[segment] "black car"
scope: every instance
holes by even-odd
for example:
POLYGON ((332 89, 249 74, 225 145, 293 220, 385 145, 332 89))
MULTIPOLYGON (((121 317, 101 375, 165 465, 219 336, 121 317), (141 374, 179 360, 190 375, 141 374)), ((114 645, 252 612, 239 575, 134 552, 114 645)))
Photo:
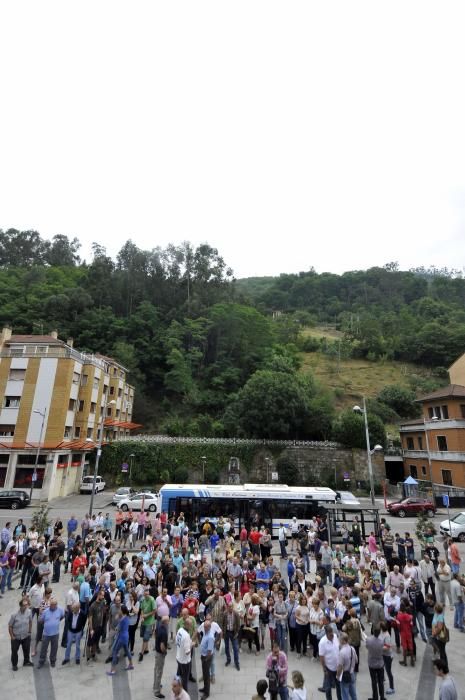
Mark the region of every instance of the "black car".
POLYGON ((29 494, 25 491, 21 490, 5 490, 0 492, 0 508, 10 508, 14 510, 28 506, 30 502, 29 494))

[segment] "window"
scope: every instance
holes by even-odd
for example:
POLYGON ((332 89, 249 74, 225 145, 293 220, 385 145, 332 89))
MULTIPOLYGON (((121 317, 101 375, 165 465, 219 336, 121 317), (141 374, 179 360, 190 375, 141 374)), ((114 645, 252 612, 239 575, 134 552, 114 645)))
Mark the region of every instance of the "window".
POLYGON ((407 449, 409 450, 413 450, 414 448, 414 441, 412 437, 407 437, 407 449))
POLYGON ((109 405, 106 410, 107 416, 111 417, 112 413, 112 409, 109 405))
POLYGON ((440 451, 448 451, 447 441, 446 436, 437 435, 437 439, 438 449, 440 451))
POLYGON ((460 406, 461 418, 464 418, 465 420, 465 404, 461 404, 460 406))
POLYGON ((72 454, 72 458, 71 460, 72 466, 80 466, 82 461, 82 458, 80 453, 74 453, 72 454))
POLYGON ((442 405, 441 408, 442 418, 444 419, 448 419, 449 417, 448 410, 448 406, 446 405, 442 405))
POLYGON ((410 465, 410 474, 412 477, 416 479, 418 477, 417 466, 415 465, 410 465))
POLYGON ((68 466, 69 460, 69 456, 66 454, 59 454, 58 456, 57 463, 57 467, 59 467, 63 468, 68 466))
POLYGON ((79 404, 78 411, 83 413, 85 405, 85 401, 83 400, 79 400, 79 404))
POLYGON ((74 411, 76 407, 76 401, 75 399, 71 399, 69 400, 68 409, 70 411, 74 411))
POLYGON ((76 372, 73 372, 73 376, 72 383, 78 385, 79 385, 81 378, 81 377, 80 373, 76 372))
POLYGON ((11 381, 24 381, 25 377, 26 371, 25 369, 10 369, 8 380, 11 381))
POLYGON ((79 426, 76 426, 74 430, 74 436, 75 438, 79 438, 80 437, 81 429, 79 426))
POLYGON ((90 407, 90 412, 91 414, 95 414, 96 408, 96 404, 95 402, 91 402, 90 407))
POLYGON ((64 434, 64 438, 67 439, 71 438, 71 434, 72 428, 71 426, 65 426, 64 434))
POLYGON ((14 436, 15 426, 13 425, 0 425, 0 437, 12 437, 14 436))
POLYGON ((426 476, 426 466, 422 466, 421 469, 422 476, 426 476))
POLYGON ((34 467, 24 467, 26 468, 17 467, 15 473, 14 484, 13 484, 15 488, 30 488, 33 483, 34 488, 42 488, 45 472, 45 468, 37 468, 36 473, 37 478, 35 482, 32 482, 32 478, 34 471, 34 467))
POLYGON ((113 396, 115 391, 115 387, 114 386, 110 386, 110 390, 109 392, 110 396, 113 396))
POLYGON ((118 390, 118 398, 121 398, 122 394, 122 390, 120 387, 118 390))
MULTIPOLYGON (((36 461, 36 454, 19 454, 16 462, 20 465, 26 465, 31 466, 35 465, 36 461)), ((46 465, 46 454, 39 454, 37 461, 38 464, 42 465, 46 465)))
POLYGON ((94 378, 93 381, 93 389, 98 389, 99 387, 99 380, 98 378, 94 378))
POLYGON ((86 437, 88 438, 92 438, 93 428, 89 427, 91 428, 87 428, 87 433, 86 437))
POLYGON ((430 419, 432 419, 434 415, 433 409, 432 407, 428 407, 428 415, 430 419))
POLYGON ((99 428, 97 429, 97 433, 96 437, 97 441, 100 439, 101 431, 101 429, 99 428))
POLYGON ((445 485, 452 486, 452 475, 450 470, 447 470, 443 469, 442 472, 442 476, 443 484, 445 485))
POLYGON ((418 444, 419 450, 423 450, 423 439, 420 435, 418 438, 418 444))
POLYGON ((81 378, 81 386, 87 386, 88 380, 88 376, 87 374, 83 374, 81 378))
POLYGON ((118 408, 116 411, 116 418, 118 419, 120 416, 120 411, 118 408))
POLYGON ((19 396, 5 396, 4 401, 4 407, 7 408, 19 408, 21 397, 19 396))

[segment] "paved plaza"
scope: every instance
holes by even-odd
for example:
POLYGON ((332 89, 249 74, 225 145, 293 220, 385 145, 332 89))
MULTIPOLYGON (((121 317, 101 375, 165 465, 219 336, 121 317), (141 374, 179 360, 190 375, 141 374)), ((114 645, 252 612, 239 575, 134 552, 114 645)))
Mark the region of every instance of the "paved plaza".
MULTIPOLYGON (((95 662, 82 660, 82 665, 61 665, 65 652, 60 646, 56 668, 50 668, 48 663, 41 669, 23 668, 21 650, 18 673, 11 670, 9 640, 7 626, 11 611, 16 610, 20 599, 19 582, 17 574, 14 583, 15 590, 6 593, 0 601, 0 689, 0 698, 15 695, 23 700, 36 698, 40 700, 82 700, 86 698, 105 700, 152 700, 154 656, 152 641, 150 654, 144 657, 142 664, 137 662, 141 641, 136 635, 134 671, 123 671, 125 663, 121 661, 116 675, 111 679, 104 673, 110 666, 103 664, 108 650, 107 644, 102 645, 102 653, 95 662)), ((257 680, 265 677, 265 659, 269 649, 269 641, 266 650, 257 655, 248 653, 244 644, 240 659, 241 671, 237 671, 232 664, 226 668, 223 648, 216 656, 216 683, 212 685, 210 697, 214 700, 249 700, 254 693, 257 680)), ((396 693, 393 697, 405 700, 433 700, 438 697, 438 687, 432 667, 432 648, 417 637, 417 660, 415 668, 399 666, 400 655, 395 654, 393 665, 396 693)), ((460 697, 465 699, 465 636, 453 628, 453 613, 447 608, 446 621, 450 630, 450 642, 447 646, 450 670, 460 690, 460 697)), ((289 683, 291 671, 297 669, 303 673, 309 698, 324 700, 325 695, 317 690, 322 685, 322 671, 319 663, 305 657, 298 659, 296 653, 289 653, 289 683)), ((52 504, 51 518, 71 516, 70 505, 78 518, 86 510, 87 498, 76 496, 52 504), (80 501, 83 505, 84 511, 77 507, 80 501)), ((357 679, 357 695, 359 700, 366 700, 372 696, 366 660, 366 651, 362 648, 360 670, 357 679)), ((164 693, 169 698, 170 682, 176 670, 175 651, 174 646, 168 653, 163 677, 164 693)), ((64 596, 70 585, 70 575, 62 574, 60 583, 52 586, 60 606, 64 606, 64 596)), ((18 517, 28 518, 31 513, 31 508, 26 512, 0 511, 0 528, 9 520, 15 523, 18 517)), ((108 494, 98 494, 96 508, 104 510, 108 502, 108 494)), ((393 522, 395 530, 413 528, 413 521, 393 522)), ((189 686, 190 700, 199 700, 198 683, 189 686)), ((194 675, 198 680, 202 676, 198 654, 194 658, 194 675)), ((465 560, 465 546, 460 544, 461 555, 465 560)), ((439 515, 435 517, 438 523, 445 516, 439 515)), ((37 665, 37 656, 33 659, 37 665)))

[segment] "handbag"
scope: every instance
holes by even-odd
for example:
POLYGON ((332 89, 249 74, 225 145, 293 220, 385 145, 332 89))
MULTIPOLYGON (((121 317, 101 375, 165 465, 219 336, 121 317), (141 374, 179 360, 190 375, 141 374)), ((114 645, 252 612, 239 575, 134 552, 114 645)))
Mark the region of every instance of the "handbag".
POLYGON ((443 625, 437 636, 438 640, 444 643, 448 643, 449 641, 449 631, 444 622, 443 625))

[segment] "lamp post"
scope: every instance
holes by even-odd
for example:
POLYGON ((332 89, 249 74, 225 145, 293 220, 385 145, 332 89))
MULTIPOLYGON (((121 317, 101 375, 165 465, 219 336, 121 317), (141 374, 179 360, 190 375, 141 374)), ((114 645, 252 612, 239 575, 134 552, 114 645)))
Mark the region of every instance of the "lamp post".
POLYGON ((133 453, 129 455, 130 460, 129 467, 129 480, 131 484, 132 478, 132 473, 133 461, 135 457, 135 454, 133 453))
POLYGON ((42 420, 38 444, 35 459, 34 470, 31 478, 30 499, 30 503, 32 500, 32 496, 34 485, 37 479, 37 469, 40 452, 40 447, 42 440, 44 425, 47 412, 46 406, 43 411, 36 409, 32 412, 39 414, 42 418, 42 420))
POLYGON ((266 467, 266 482, 268 485, 269 481, 269 473, 270 459, 269 457, 265 457, 266 467))
POLYGON ((99 463, 102 449, 103 435, 104 417, 105 409, 109 406, 117 404, 115 400, 112 400, 106 404, 101 412, 101 415, 99 425, 99 435, 97 445, 97 452, 95 461, 91 496, 89 509, 89 513, 90 517, 92 516, 93 508, 94 495, 96 486, 96 479, 97 479, 99 463))
POLYGON ((373 470, 371 458, 372 454, 383 449, 381 445, 375 445, 374 449, 371 451, 370 444, 367 413, 365 397, 363 397, 363 409, 357 405, 352 408, 354 412, 363 414, 364 420, 367 455, 367 462, 370 485, 370 495, 372 506, 375 506, 375 496, 374 483, 373 470))
MULTIPOLYGON (((431 485, 432 497, 434 502, 433 474, 432 473, 432 464, 429 443, 428 431, 426 423, 426 419, 427 418, 423 417, 424 430, 425 436, 425 442, 427 454, 429 473, 429 477, 431 485)), ((437 416, 432 416, 431 423, 438 420, 437 416)))
POLYGON ((205 470, 206 460, 206 456, 202 456, 201 459, 202 463, 203 481, 205 484, 205 470))

